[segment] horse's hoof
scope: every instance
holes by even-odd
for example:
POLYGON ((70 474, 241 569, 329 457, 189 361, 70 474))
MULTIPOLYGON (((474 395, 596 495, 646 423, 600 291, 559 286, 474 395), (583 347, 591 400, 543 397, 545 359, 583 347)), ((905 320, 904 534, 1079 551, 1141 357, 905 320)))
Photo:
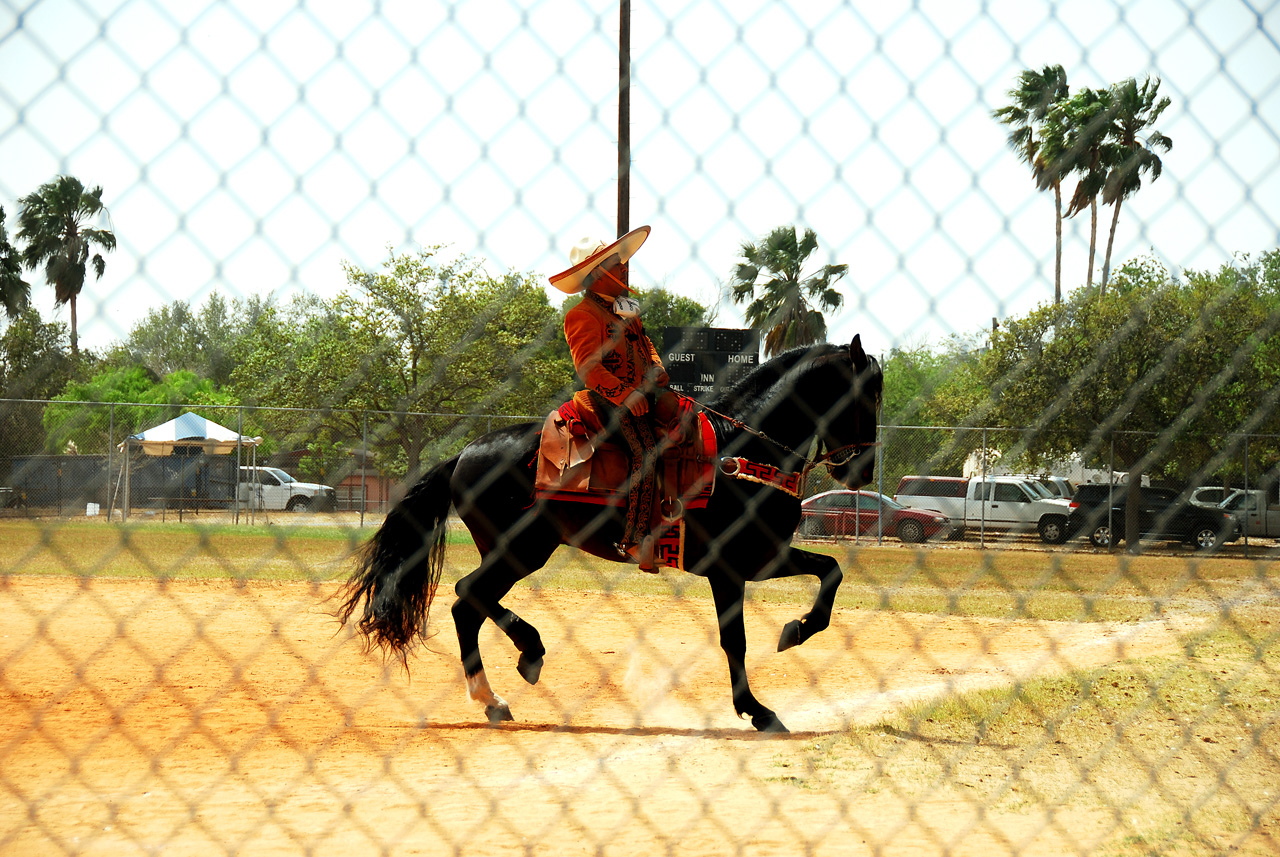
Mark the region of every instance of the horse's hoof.
POLYGON ((792 620, 785 625, 780 636, 777 651, 782 652, 799 645, 803 642, 801 635, 801 622, 798 620, 792 620))
POLYGON ((752 724, 759 732, 781 734, 790 732, 772 711, 766 714, 757 715, 752 718, 752 724))
POLYGON ((489 723, 493 725, 514 720, 509 707, 505 702, 499 705, 486 706, 485 712, 489 723))
POLYGON ((534 685, 538 682, 543 664, 543 660, 541 657, 534 659, 527 659, 522 655, 519 659, 517 665, 518 672, 528 684, 534 685))

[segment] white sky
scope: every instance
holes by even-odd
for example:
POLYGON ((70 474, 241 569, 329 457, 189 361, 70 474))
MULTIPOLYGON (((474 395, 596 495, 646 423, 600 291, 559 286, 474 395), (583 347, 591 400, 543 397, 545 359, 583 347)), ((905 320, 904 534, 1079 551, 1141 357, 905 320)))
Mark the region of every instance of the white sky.
MULTIPOLYGON (((373 269, 395 250, 441 243, 488 261, 491 270, 552 273, 567 265, 567 249, 583 234, 612 235, 615 229, 617 6, 604 0, 344 2, 100 0, 0 0, 0 200, 13 230, 17 199, 62 172, 103 188, 120 248, 108 256, 104 280, 86 286, 79 306, 82 342, 99 347, 119 338, 149 309, 178 298, 198 304, 214 289, 230 296, 339 291, 343 258, 373 269)), ((1124 205, 1114 263, 1150 251, 1172 268, 1215 268, 1235 255, 1280 247, 1280 2, 963 0, 763 2, 759 0, 651 0, 633 4, 632 225, 653 224, 653 236, 632 264, 634 283, 657 283, 712 305, 745 242, 789 222, 814 228, 820 240, 818 263, 848 262, 845 309, 828 323, 834 337, 861 331, 870 349, 936 343, 948 333, 972 333, 1053 297, 1053 196, 1038 193, 990 115, 1023 67, 1064 64, 1073 88, 1156 74, 1173 103, 1157 126, 1175 141, 1162 178, 1124 205)), ((1088 215, 1068 223, 1064 289, 1085 281, 1088 215)), ((47 318, 52 312, 52 291, 33 274, 34 295, 47 318)), ((717 323, 734 327, 740 310, 722 305, 717 323)), ((1111 215, 1104 209, 1100 247, 1111 215)))

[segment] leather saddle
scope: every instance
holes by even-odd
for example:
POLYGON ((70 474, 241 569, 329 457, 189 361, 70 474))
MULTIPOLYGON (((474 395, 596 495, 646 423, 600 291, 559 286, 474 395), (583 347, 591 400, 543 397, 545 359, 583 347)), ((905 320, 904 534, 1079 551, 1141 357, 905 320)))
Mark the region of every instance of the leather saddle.
MULTIPOLYGON (((631 471, 630 454, 624 445, 607 440, 604 432, 593 432, 570 401, 548 415, 544 423, 536 464, 535 497, 622 507, 628 502, 624 488, 631 471)), ((690 407, 686 404, 673 419, 655 426, 659 452, 657 471, 660 502, 656 513, 668 521, 678 520, 685 510, 704 507, 712 494, 717 456, 715 433, 705 414, 690 407)))

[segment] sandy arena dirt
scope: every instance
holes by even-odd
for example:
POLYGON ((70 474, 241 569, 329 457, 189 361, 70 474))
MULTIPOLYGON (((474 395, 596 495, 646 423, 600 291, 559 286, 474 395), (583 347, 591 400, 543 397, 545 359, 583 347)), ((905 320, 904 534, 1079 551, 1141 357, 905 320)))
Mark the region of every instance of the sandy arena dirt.
POLYGON ((797 650, 774 652, 781 625, 804 612, 799 606, 748 603, 747 623, 753 690, 794 732, 764 737, 734 716, 710 604, 689 599, 518 589, 505 603, 539 628, 549 653, 539 685, 530 688, 515 673, 515 650, 488 625, 481 643, 491 684, 509 702, 518 722, 493 728, 466 695, 446 598, 436 604, 434 644, 412 661, 411 679, 368 653, 327 614, 333 586, 269 583, 119 581, 10 577, 0 590, 0 854, 468 854, 918 854, 1052 854, 1089 850, 1113 830, 1106 812, 998 812, 943 797, 911 803, 882 788, 856 793, 800 786, 781 773, 820 743, 911 700, 1175 648, 1177 629, 1159 623, 1119 626, 945 618, 860 610, 838 610, 832 627, 797 650))

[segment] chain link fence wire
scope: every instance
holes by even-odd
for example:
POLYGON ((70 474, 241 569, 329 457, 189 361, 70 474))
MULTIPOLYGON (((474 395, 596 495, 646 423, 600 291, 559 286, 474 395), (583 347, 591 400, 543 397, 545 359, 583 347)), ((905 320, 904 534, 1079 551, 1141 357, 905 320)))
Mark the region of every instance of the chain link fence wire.
MULTIPOLYGON (((0 412, 0 854, 545 854, 1278 854, 1280 798, 1275 390, 1261 389, 1210 434, 1190 426, 1275 340, 1270 317, 1164 426, 1142 424, 1131 406, 1173 380, 1171 359, 1128 374, 1118 341, 1096 342, 1096 362, 1052 384, 1060 400, 1027 426, 985 418, 998 395, 952 421, 879 426, 875 474, 853 503, 822 468, 805 476, 797 547, 840 562, 831 624, 802 645, 775 652, 828 584, 806 577, 747 584, 745 678, 792 732, 760 735, 736 715, 713 591, 704 579, 670 570, 652 575, 566 547, 508 595, 478 637, 487 670, 468 684, 454 640, 453 586, 482 562, 472 534, 451 520, 437 608, 407 673, 333 618, 360 548, 419 476, 486 433, 543 417, 442 413, 319 400, 304 406, 27 399, 9 373, 0 412), (190 410, 241 438, 226 455, 182 447, 153 456, 127 439, 190 410), (1107 383, 1133 392, 1082 444, 1055 435, 1054 415, 1107 383), (911 478, 949 485, 986 476, 994 486, 977 514, 902 501, 911 478), (1221 502, 1239 535, 1207 545, 1167 534, 1195 500, 1221 502), (996 502, 1094 516, 1057 534, 1040 515, 1005 526, 996 502), (548 654, 535 684, 519 652, 520 622, 537 627, 548 654), (1134 550, 1116 529, 1133 499, 1155 507, 1134 550), (491 725, 482 702, 500 692, 517 720, 491 725), (1051 475, 1089 490, 1058 501, 1051 475), (1187 465, 1158 471, 1173 449, 1187 465)), ((723 298, 742 245, 787 222, 815 229, 821 263, 849 263, 843 306, 826 318, 831 342, 861 339, 884 363, 887 402, 909 351, 958 343, 980 354, 1054 292, 1054 209, 991 116, 1023 70, 1061 62, 1074 89, 1157 75, 1172 103, 1158 125, 1176 144, 1118 219, 1112 269, 1144 253, 1176 278, 1280 247, 1280 5, 1242 2, 943 4, 700 2, 637 5, 631 16, 631 220, 655 227, 630 276, 716 307, 716 325, 739 326, 742 308, 723 298)), ((176 301, 337 295, 347 284, 342 262, 373 271, 391 254, 444 244, 502 274, 559 271, 574 240, 615 230, 619 7, 599 2, 370 4, 0 1, 0 200, 11 240, 21 198, 60 173, 102 186, 119 246, 78 299, 81 345, 103 353, 155 308, 176 301)), ((1092 276, 1088 209, 1064 225, 1063 291, 1099 278, 1112 208, 1102 207, 1092 276)), ((1231 307, 1210 302, 1166 354, 1190 351, 1191 336, 1232 324, 1231 307)), ((49 290, 33 271, 32 298, 46 313, 49 290)), ((739 530, 783 525, 744 514, 739 530)))

